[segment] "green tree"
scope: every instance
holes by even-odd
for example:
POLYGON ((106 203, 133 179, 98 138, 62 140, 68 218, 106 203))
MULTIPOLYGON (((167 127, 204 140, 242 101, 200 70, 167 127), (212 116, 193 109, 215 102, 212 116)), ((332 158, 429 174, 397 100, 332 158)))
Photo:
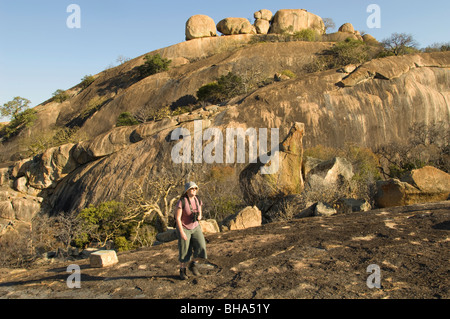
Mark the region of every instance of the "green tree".
POLYGON ((113 240, 116 236, 120 236, 126 220, 126 207, 124 203, 113 201, 105 202, 96 207, 92 205, 82 210, 79 214, 79 218, 81 219, 85 233, 89 235, 90 238, 104 244, 109 240, 113 240))
POLYGON ((19 113, 20 113, 28 109, 31 102, 30 100, 18 96, 13 98, 13 100, 6 103, 0 108, 2 116, 7 117, 11 119, 16 119, 19 113))
POLYGON ((13 100, 6 103, 1 107, 0 106, 1 115, 10 118, 11 120, 9 124, 1 128, 0 132, 0 136, 4 137, 7 139, 14 135, 18 134, 22 129, 28 127, 33 124, 36 118, 36 111, 32 109, 29 109, 30 100, 17 96, 13 100))

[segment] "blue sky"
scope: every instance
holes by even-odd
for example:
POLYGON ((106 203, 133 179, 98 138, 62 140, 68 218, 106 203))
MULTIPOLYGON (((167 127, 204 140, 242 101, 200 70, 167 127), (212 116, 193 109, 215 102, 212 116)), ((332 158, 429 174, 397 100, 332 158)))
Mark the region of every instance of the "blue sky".
POLYGON ((230 0, 222 2, 214 1, 195 1, 95 0, 0 0, 0 106, 18 96, 30 99, 33 107, 45 101, 58 89, 66 90, 79 83, 82 77, 89 74, 97 74, 110 65, 117 65, 116 58, 121 55, 133 58, 156 49, 172 45, 184 41, 185 23, 190 16, 197 14, 204 14, 213 18, 216 23, 227 17, 246 17, 253 23, 253 13, 261 9, 269 9, 274 13, 280 9, 305 9, 324 18, 328 17, 333 19, 337 28, 345 22, 351 22, 357 30, 363 30, 381 40, 388 37, 395 32, 412 34, 422 48, 434 43, 450 41, 450 23, 448 17, 450 10, 450 0, 409 1, 401 0, 347 0, 343 1, 327 0, 316 0, 240 1, 230 0), (368 28, 367 23, 368 14, 367 7, 371 4, 377 4, 381 10, 381 28, 368 28), (66 10, 70 4, 77 4, 81 10, 81 28, 68 28, 66 22, 71 13, 66 10))

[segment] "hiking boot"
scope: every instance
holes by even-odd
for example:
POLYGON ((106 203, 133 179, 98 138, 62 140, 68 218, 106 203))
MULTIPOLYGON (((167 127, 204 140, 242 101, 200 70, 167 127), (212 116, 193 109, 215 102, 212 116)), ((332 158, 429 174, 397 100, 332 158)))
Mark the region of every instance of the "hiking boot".
POLYGON ((196 262, 192 262, 189 266, 189 270, 196 276, 199 276, 200 274, 198 270, 197 264, 196 262))
POLYGON ((186 268, 180 268, 180 276, 181 280, 187 280, 188 278, 187 274, 186 273, 186 268))

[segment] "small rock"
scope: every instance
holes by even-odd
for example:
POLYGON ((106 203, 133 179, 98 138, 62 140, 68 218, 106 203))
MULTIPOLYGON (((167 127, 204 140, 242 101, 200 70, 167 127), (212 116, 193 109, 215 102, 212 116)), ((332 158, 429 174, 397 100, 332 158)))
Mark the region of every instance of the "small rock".
POLYGON ((117 253, 113 250, 101 250, 95 252, 90 255, 90 266, 96 268, 101 268, 110 266, 115 264, 118 263, 117 253))
POLYGON ((314 216, 329 216, 336 215, 337 213, 336 209, 333 208, 324 203, 320 202, 318 202, 315 208, 314 212, 314 216))

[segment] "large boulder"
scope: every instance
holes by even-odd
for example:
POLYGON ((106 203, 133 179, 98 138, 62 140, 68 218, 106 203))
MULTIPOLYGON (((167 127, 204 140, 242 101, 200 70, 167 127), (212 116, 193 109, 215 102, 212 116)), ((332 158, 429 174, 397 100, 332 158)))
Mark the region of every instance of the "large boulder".
POLYGON ((312 29, 322 34, 325 32, 325 26, 322 18, 314 14, 308 12, 304 9, 283 9, 278 11, 277 11, 273 19, 271 28, 269 33, 283 34, 284 33, 293 34, 304 29, 312 29))
POLYGON ((237 18, 229 17, 231 18, 226 18, 220 21, 217 25, 217 30, 223 34, 225 35, 248 34, 255 34, 256 32, 254 26, 250 23, 248 19, 244 18, 237 18))
POLYGON ((251 227, 256 227, 262 225, 262 214, 260 210, 255 206, 248 206, 239 212, 224 219, 222 223, 222 230, 225 231, 243 229, 251 227))
POLYGON ((397 206, 402 206, 421 203, 440 201, 448 199, 450 192, 450 175, 433 167, 429 167, 413 170, 401 179, 390 179, 386 181, 381 181, 377 183, 377 193, 375 197, 375 202, 377 206, 381 208, 397 206))
POLYGON ((425 167, 418 169, 413 170, 407 173, 401 180, 410 184, 418 188, 422 192, 430 194, 436 194, 440 199, 445 200, 450 194, 450 174, 431 166, 425 166, 425 167))
POLYGON ((355 30, 352 24, 350 23, 346 23, 344 24, 340 27, 338 31, 341 32, 353 33, 352 34, 356 31, 355 30))
MULTIPOLYGON (((261 168, 274 165, 274 160, 262 165, 261 161, 250 164, 240 173, 240 183, 244 198, 249 203, 254 204, 261 200, 281 198, 288 195, 299 194, 304 190, 304 183, 302 175, 302 166, 303 148, 302 141, 304 133, 304 123, 295 122, 292 126, 286 138, 279 145, 277 170, 268 174, 261 173, 261 168)), ((275 160, 277 154, 271 154, 275 160)))
POLYGON ((185 30, 186 40, 197 39, 195 38, 212 37, 217 36, 216 30, 216 26, 214 20, 208 16, 204 15, 194 15, 187 20, 185 30))
POLYGON ((266 20, 261 19, 257 19, 254 24, 255 29, 257 34, 266 34, 269 32, 270 28, 270 22, 266 20))
POLYGON ((265 20, 270 22, 271 21, 273 17, 273 13, 269 10, 265 9, 263 9, 254 13, 254 18, 257 20, 265 20))
POLYGON ((254 13, 255 22, 254 25, 257 34, 266 34, 269 32, 270 28, 270 23, 273 17, 273 15, 271 11, 266 9, 262 9, 254 13))
POLYGON ((310 184, 314 184, 318 183, 324 186, 331 186, 339 183, 345 181, 350 181, 354 174, 352 165, 349 161, 344 158, 339 157, 335 157, 335 158, 325 161, 310 158, 309 157, 304 169, 305 171, 305 177, 306 181, 310 184))
POLYGON ((27 168, 26 175, 28 179, 28 185, 36 189, 55 188, 58 182, 74 170, 78 165, 72 156, 72 154, 75 144, 66 144, 61 146, 48 149, 41 154, 34 157, 26 166, 27 168))

